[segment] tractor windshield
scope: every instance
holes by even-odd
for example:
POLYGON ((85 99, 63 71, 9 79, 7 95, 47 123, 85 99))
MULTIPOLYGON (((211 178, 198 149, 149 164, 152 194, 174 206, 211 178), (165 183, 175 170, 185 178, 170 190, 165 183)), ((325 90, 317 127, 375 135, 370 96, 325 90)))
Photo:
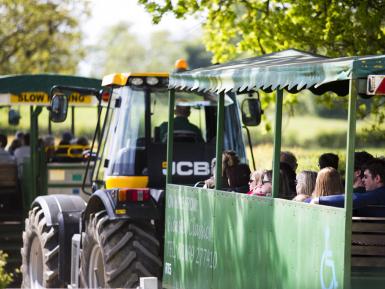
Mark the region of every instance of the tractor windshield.
POLYGON ((135 175, 135 165, 136 151, 145 149, 144 145, 145 127, 145 92, 142 90, 133 90, 128 86, 117 89, 119 97, 116 100, 117 106, 114 110, 112 124, 108 136, 108 142, 107 146, 109 150, 107 153, 108 167, 106 173, 108 175, 135 175))

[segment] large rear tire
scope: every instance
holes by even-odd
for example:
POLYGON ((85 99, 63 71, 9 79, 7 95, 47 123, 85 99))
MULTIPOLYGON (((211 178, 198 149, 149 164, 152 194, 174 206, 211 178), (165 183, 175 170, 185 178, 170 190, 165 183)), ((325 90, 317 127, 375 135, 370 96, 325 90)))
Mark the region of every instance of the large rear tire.
POLYGON ((21 249, 22 261, 22 266, 21 270, 23 279, 22 284, 22 288, 60 288, 62 285, 58 278, 58 254, 59 250, 58 239, 58 230, 55 226, 48 227, 46 221, 43 211, 40 207, 35 207, 29 212, 29 216, 25 221, 25 230, 23 233, 23 248, 21 249))
POLYGON ((117 220, 109 220, 108 216, 104 210, 95 214, 91 214, 86 224, 86 230, 82 240, 81 269, 81 286, 89 288, 132 288, 139 285, 139 278, 152 276, 160 278, 162 269, 162 262, 159 255, 160 249, 159 241, 156 239, 154 227, 149 221, 117 220))

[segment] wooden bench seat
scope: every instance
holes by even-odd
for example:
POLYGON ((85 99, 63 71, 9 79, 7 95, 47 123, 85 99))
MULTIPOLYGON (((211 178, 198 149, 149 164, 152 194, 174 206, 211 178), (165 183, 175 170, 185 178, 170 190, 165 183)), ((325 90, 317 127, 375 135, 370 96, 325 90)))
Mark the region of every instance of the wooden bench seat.
POLYGON ((351 250, 352 258, 352 267, 361 268, 385 268, 385 218, 363 217, 353 217, 352 222, 352 252, 351 250))

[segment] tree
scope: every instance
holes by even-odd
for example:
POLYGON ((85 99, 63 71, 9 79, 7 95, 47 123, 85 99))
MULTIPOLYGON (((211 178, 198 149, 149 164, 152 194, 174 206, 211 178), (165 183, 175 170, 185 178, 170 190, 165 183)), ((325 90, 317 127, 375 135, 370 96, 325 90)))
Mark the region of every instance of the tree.
POLYGON ((214 53, 213 62, 223 62, 247 52, 254 55, 258 55, 288 48, 295 48, 307 51, 333 56, 359 55, 366 54, 377 54, 385 51, 385 7, 382 0, 288 0, 284 1, 270 0, 215 0, 197 1, 193 0, 165 1, 161 4, 155 0, 139 0, 152 15, 154 23, 158 23, 166 13, 172 13, 178 18, 199 13, 206 16, 204 27, 206 48, 214 53))
POLYGON ((1 0, 0 5, 0 16, 3 21, 0 27, 0 74, 34 73, 44 72, 69 73, 75 73, 78 62, 83 56, 83 51, 80 45, 81 39, 81 32, 79 26, 79 20, 84 16, 87 11, 86 1, 60 0, 1 0))
MULTIPOLYGON (((355 55, 385 54, 385 6, 382 0, 289 0, 282 1, 276 0, 180 0, 176 1, 138 0, 153 17, 153 22, 157 24, 166 13, 173 13, 178 19, 190 15, 201 15, 205 20, 203 24, 205 48, 213 53, 212 62, 224 62, 242 56, 259 55, 290 48, 295 48, 333 57, 355 55)), ((360 111, 368 112, 368 106, 376 121, 376 127, 385 121, 385 106, 383 101, 374 98, 373 105, 362 107, 360 111)), ((297 99, 294 95, 285 98, 290 108, 297 103, 297 99)), ((330 106, 330 95, 322 98, 322 103, 330 106)), ((271 103, 272 98, 262 98, 265 107, 271 103)))

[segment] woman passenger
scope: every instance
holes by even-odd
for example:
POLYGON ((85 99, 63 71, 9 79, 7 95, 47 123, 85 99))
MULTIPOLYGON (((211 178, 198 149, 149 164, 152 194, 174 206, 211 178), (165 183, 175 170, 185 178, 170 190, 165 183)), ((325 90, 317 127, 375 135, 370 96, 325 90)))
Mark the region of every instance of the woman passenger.
POLYGON ((331 167, 327 167, 320 170, 317 175, 314 192, 313 191, 312 198, 317 198, 321 196, 326 196, 339 194, 343 193, 342 184, 340 175, 337 170, 331 167))
POLYGON ((317 176, 317 172, 304 170, 297 175, 296 180, 296 189, 297 197, 296 195, 292 200, 302 202, 307 199, 310 198, 314 190, 317 176))

